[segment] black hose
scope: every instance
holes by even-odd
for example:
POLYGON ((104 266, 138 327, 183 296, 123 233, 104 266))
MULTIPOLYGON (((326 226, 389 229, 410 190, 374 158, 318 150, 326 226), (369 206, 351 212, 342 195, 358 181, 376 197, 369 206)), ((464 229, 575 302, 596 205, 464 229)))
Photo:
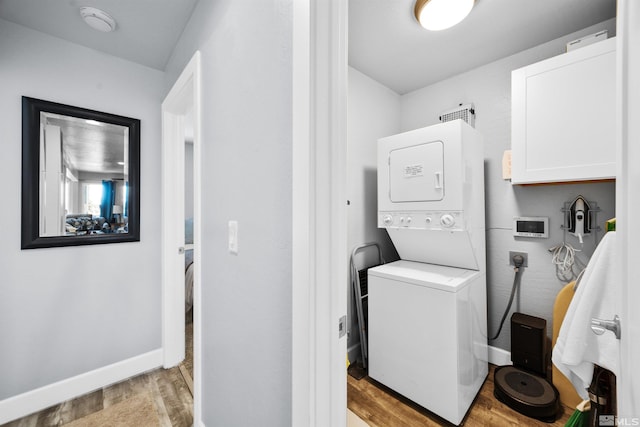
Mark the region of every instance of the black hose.
POLYGON ((515 272, 514 280, 509 300, 507 307, 502 317, 499 328, 495 336, 489 339, 489 341, 493 341, 493 340, 497 339, 500 334, 506 318, 511 307, 515 294, 517 288, 520 283, 522 273, 523 269, 521 268, 515 268, 516 274, 515 272))

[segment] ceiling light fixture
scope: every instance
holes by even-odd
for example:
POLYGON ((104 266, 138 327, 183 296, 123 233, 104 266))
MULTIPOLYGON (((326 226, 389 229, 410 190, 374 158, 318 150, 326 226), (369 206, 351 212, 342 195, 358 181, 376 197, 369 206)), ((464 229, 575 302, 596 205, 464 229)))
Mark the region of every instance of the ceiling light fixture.
POLYGON ((103 11, 99 9, 91 7, 80 7, 80 14, 84 21, 91 27, 99 31, 104 32, 111 32, 115 30, 116 26, 116 21, 110 15, 103 11))
POLYGON ((470 12, 474 4, 474 0, 417 0, 414 9, 414 13, 419 23, 426 29, 436 31, 449 28, 461 22, 470 12))

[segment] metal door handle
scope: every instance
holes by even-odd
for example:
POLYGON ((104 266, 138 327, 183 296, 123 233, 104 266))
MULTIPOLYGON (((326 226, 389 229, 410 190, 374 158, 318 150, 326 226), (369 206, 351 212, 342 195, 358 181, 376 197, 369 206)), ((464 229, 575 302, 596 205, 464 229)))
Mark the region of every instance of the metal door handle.
POLYGON ((613 320, 606 320, 594 318, 591 319, 591 328, 594 333, 598 335, 602 335, 606 330, 612 331, 615 335, 617 339, 621 339, 621 328, 619 316, 615 315, 613 320))

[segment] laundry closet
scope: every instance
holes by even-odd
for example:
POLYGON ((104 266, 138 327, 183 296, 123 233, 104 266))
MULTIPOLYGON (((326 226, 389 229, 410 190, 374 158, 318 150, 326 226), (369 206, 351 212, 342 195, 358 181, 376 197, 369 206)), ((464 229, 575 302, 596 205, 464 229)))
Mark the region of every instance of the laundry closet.
MULTIPOLYGON (((483 229, 486 237, 483 252, 486 275, 486 363, 498 366, 511 364, 511 327, 508 317, 496 340, 487 340, 497 332, 512 289, 514 271, 510 261, 510 251, 527 253, 528 262, 508 316, 519 311, 546 320, 545 336, 552 337, 554 300, 566 282, 558 276, 550 248, 565 242, 578 249, 575 256, 584 268, 604 234, 606 220, 615 217, 615 183, 609 171, 584 168, 580 175, 550 178, 544 185, 525 185, 528 179, 514 171, 513 181, 502 171, 509 166, 504 153, 511 150, 513 167, 520 167, 522 160, 512 137, 513 126, 519 123, 512 111, 512 101, 522 102, 512 94, 512 72, 566 54, 566 43, 603 31, 608 31, 608 37, 597 49, 614 45, 615 19, 608 19, 501 58, 490 61, 428 85, 403 92, 385 85, 354 64, 349 69, 348 164, 348 251, 364 243, 378 243, 386 265, 401 259, 411 260, 395 242, 407 238, 402 227, 387 230, 379 208, 379 186, 378 141, 391 136, 440 125, 443 113, 459 108, 460 104, 473 106, 475 122, 472 127, 483 139, 481 154, 484 184, 483 229), (593 218, 593 232, 582 234, 582 242, 565 227, 566 211, 578 195, 598 210, 593 218), (529 237, 514 234, 514 218, 547 218, 547 237, 529 237), (548 183, 565 182, 560 185, 548 183)), ((385 384, 384 374, 376 374, 375 357, 370 352, 387 344, 386 355, 394 366, 415 356, 395 351, 401 340, 417 341, 418 333, 410 326, 401 324, 402 307, 398 307, 390 322, 382 321, 389 327, 388 338, 369 337, 368 369, 372 378, 420 404, 396 383, 385 384)), ((349 296, 348 331, 348 360, 354 364, 362 358, 358 327, 357 302, 350 277, 344 283, 349 296)), ((374 274, 379 262, 375 250, 358 252, 356 263, 362 269, 370 267, 374 274)), ((375 303, 371 297, 376 291, 369 274, 368 322, 377 325, 375 303)), ((393 220, 396 225, 411 216, 411 222, 426 222, 426 218, 399 208, 393 220)), ((435 238, 424 238, 423 244, 435 250, 434 256, 442 256, 447 244, 435 238)), ((560 165, 567 152, 554 159, 552 143, 545 153, 533 153, 541 161, 548 158, 560 165)), ((567 163, 576 163, 590 155, 605 160, 611 153, 577 153, 567 163)), ((403 374, 419 388, 420 369, 409 367, 403 374)), ((454 326, 443 320, 432 328, 450 329, 455 336, 454 326)), ((614 146, 615 135, 609 135, 610 147, 614 146)), ((433 264, 452 266, 441 260, 433 264)), ((411 316, 406 314, 404 322, 410 322, 411 316)), ((430 412, 439 413, 422 403, 430 412)), ((413 152, 408 159, 419 158, 413 152)), ((406 173, 421 174, 417 169, 406 173)), ((431 219, 440 224, 439 216, 431 219)), ((432 380, 428 387, 435 387, 432 380)))

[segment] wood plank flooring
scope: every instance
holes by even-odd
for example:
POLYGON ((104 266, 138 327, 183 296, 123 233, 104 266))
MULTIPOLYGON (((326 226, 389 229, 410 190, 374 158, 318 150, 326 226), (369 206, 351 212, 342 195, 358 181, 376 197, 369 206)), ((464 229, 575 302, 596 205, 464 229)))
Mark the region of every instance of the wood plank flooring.
MULTIPOLYGON (((161 427, 187 427, 193 424, 193 397, 189 386, 193 373, 192 351, 193 335, 193 323, 187 320, 186 340, 187 356, 184 363, 172 369, 158 369, 76 398, 15 421, 5 424, 0 427, 44 427, 61 426, 145 393, 151 394, 161 427)), ((359 381, 347 375, 348 408, 371 427, 423 427, 450 426, 451 424, 379 383, 366 377, 359 381)), ((554 423, 548 424, 521 415, 495 399, 493 395, 493 372, 496 366, 490 365, 489 375, 474 402, 462 425, 467 427, 484 426, 498 427, 505 426, 559 427, 564 425, 574 410, 564 407, 562 416, 554 423)))
MULTIPOLYGON (((451 426, 452 424, 407 399, 381 384, 376 382, 368 377, 358 380, 348 375, 347 388, 348 408, 372 427, 426 427, 451 426)), ((493 395, 493 372, 496 366, 490 365, 489 375, 462 424, 469 427, 482 426, 500 427, 505 426, 559 427, 564 426, 574 410, 563 406, 563 415, 554 423, 545 423, 522 415, 497 400, 493 395)))
MULTIPOLYGON (((62 403, 28 416, 3 425, 2 427, 44 427, 61 426, 77 420, 131 398, 146 393, 150 393, 156 410, 157 419, 162 427, 190 427, 193 423, 193 398, 178 367, 168 369, 159 369, 134 377, 113 385, 62 403)), ((147 425, 157 424, 157 420, 151 419, 147 425)))
MULTIPOLYGON (((151 419, 145 425, 159 425, 163 427, 191 427, 193 423, 193 396, 192 391, 193 359, 193 328, 192 317, 186 316, 186 360, 180 366, 169 369, 159 369, 131 378, 110 386, 62 403, 17 420, 4 424, 0 427, 46 427, 61 426, 77 420, 130 399, 149 393, 154 404, 157 419, 151 419)), ((136 425, 130 427, 144 427, 136 425)))

